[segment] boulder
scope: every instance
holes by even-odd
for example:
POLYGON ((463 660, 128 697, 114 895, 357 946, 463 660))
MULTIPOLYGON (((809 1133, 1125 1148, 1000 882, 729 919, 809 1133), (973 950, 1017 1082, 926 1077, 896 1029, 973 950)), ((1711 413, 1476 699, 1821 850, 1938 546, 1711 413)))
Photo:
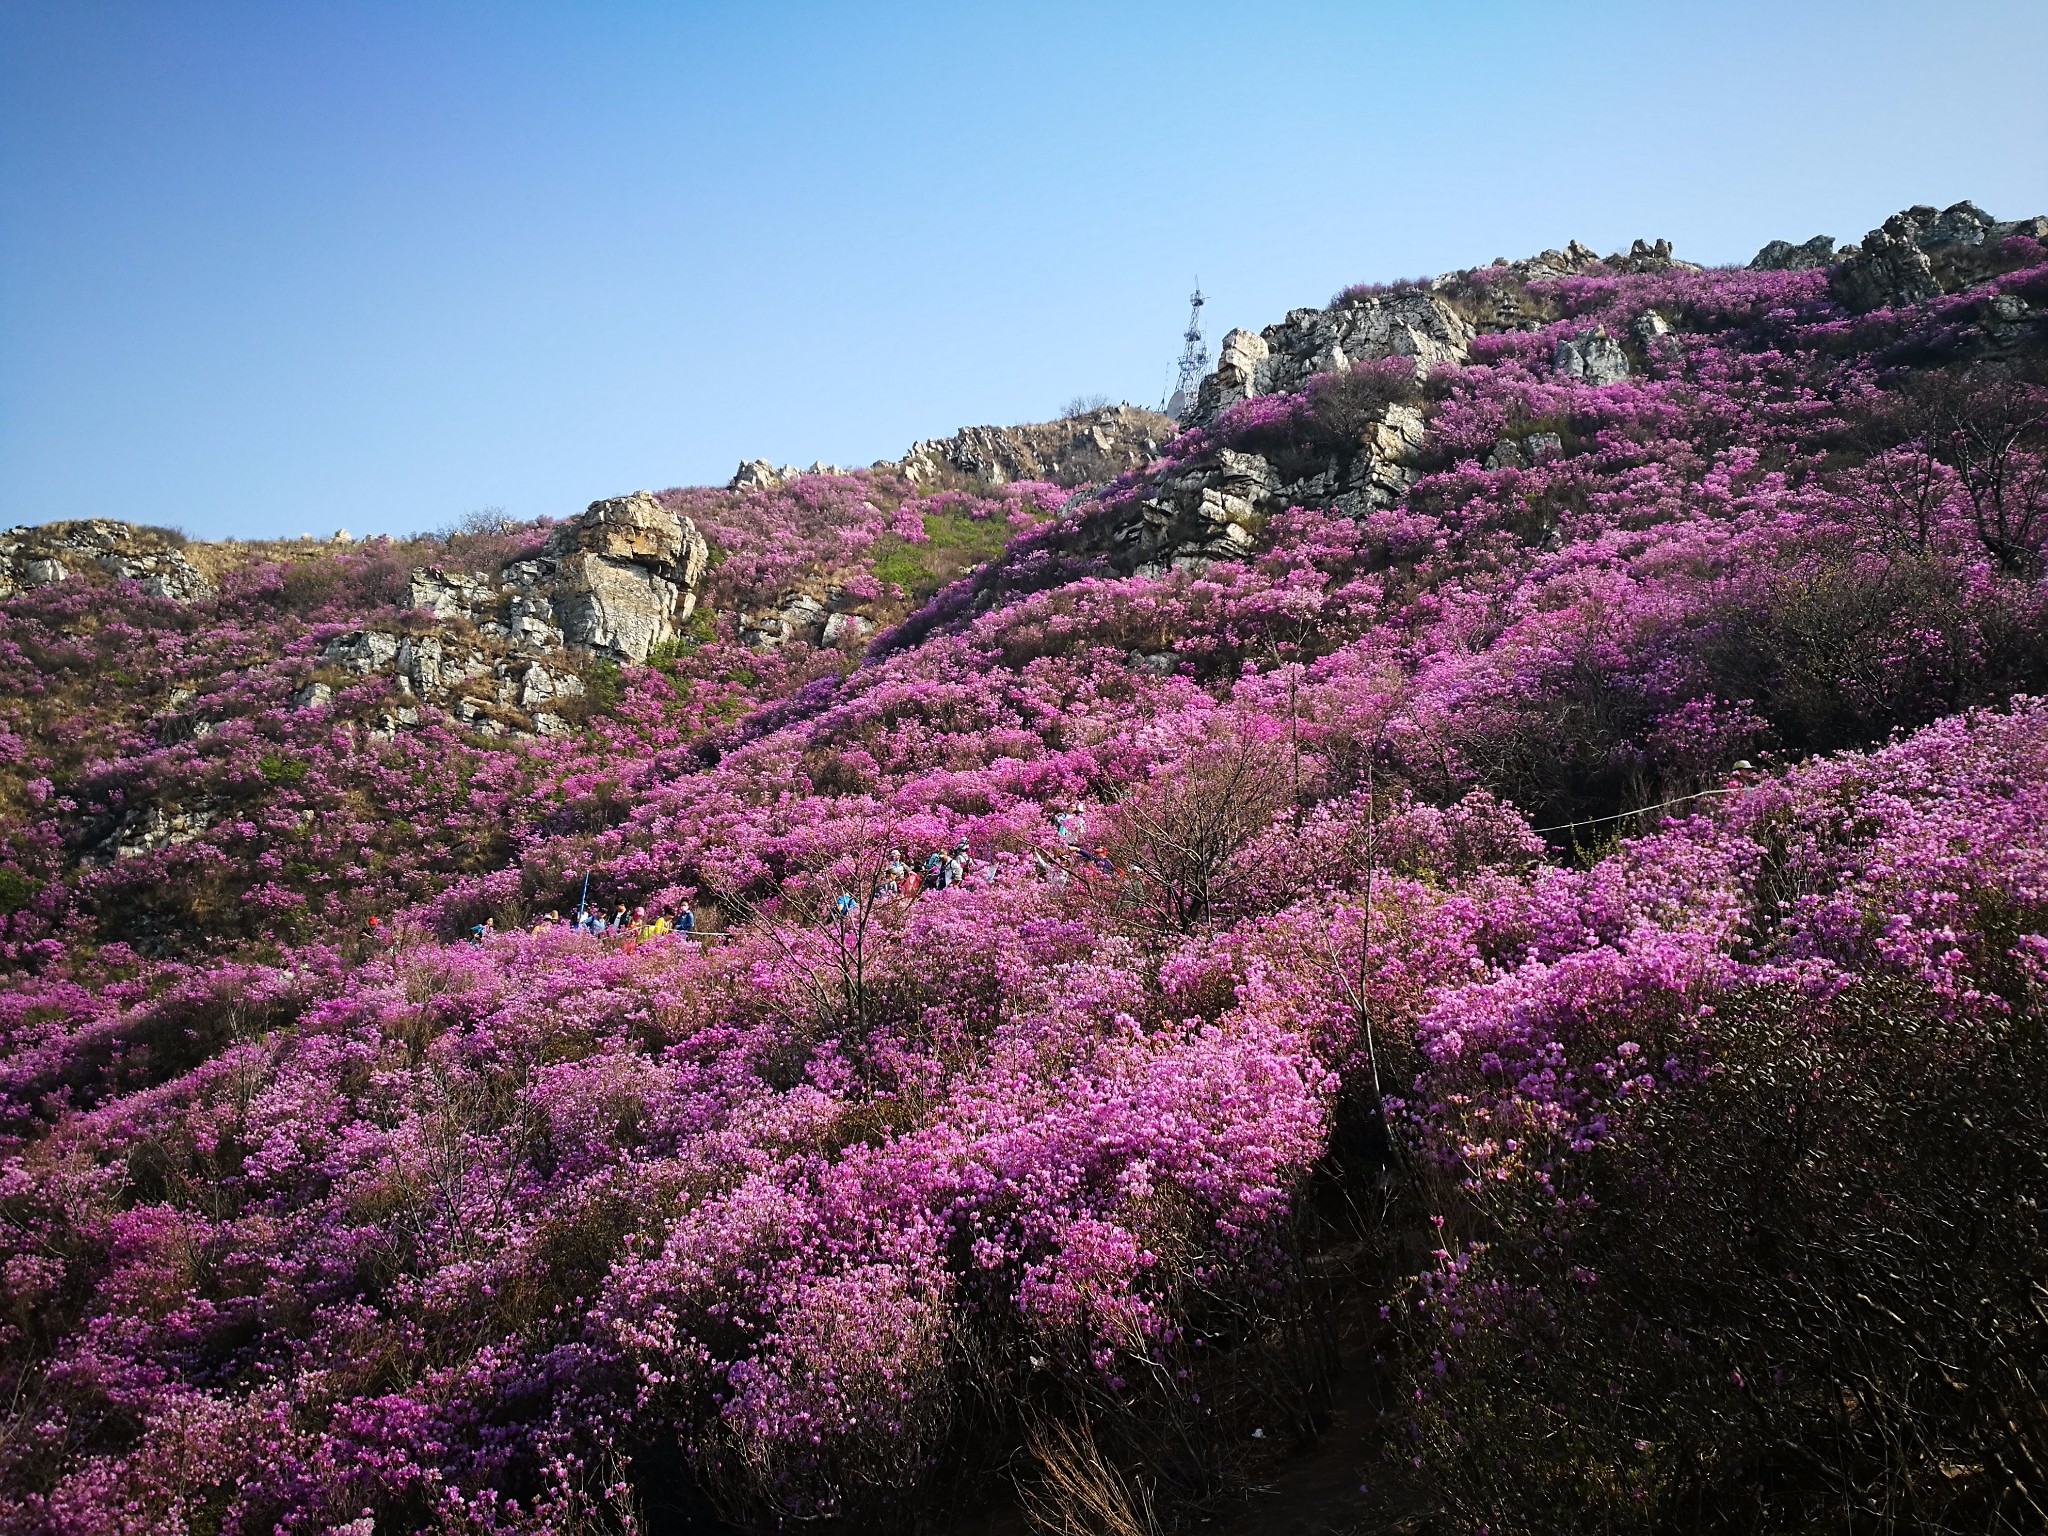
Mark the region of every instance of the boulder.
POLYGON ((1936 296, 1942 291, 1928 254, 1919 243, 1923 214, 1934 216, 1932 207, 1912 209, 1893 216, 1865 239, 1857 256, 1842 264, 1830 277, 1830 290, 1845 307, 1860 312, 1915 303, 1936 296))
POLYGON ((399 651, 399 637, 382 631, 356 631, 331 639, 323 649, 323 658, 341 665, 353 672, 364 675, 391 669, 399 651))
POLYGON ((437 567, 416 568, 411 574, 403 607, 433 613, 436 617, 468 616, 477 608, 489 603, 493 594, 489 583, 479 576, 446 572, 437 567))
POLYGON ((187 844, 201 836, 217 820, 218 812, 207 807, 189 811, 167 811, 160 806, 152 805, 128 818, 116 833, 111 851, 116 858, 125 859, 140 856, 159 849, 187 844))
POLYGON ((852 613, 834 612, 826 618, 822 633, 822 642, 829 646, 858 643, 874 628, 868 619, 852 613))
POLYGON ((745 612, 739 618, 739 635, 743 643, 755 648, 773 649, 796 639, 821 642, 829 619, 827 605, 812 593, 796 590, 784 594, 775 609, 745 612))
POLYGON ((1558 278, 1582 274, 1601 264, 1599 256, 1593 249, 1574 239, 1563 250, 1552 249, 1543 251, 1539 255, 1519 261, 1496 264, 1507 266, 1514 275, 1524 281, 1558 278))
POLYGON ((728 484, 728 489, 736 491, 771 490, 779 488, 795 477, 797 473, 792 467, 777 468, 764 458, 742 462, 728 484))
POLYGON ((1592 331, 1560 339, 1554 352, 1554 364, 1560 374, 1594 385, 1605 385, 1628 377, 1631 371, 1627 356, 1620 344, 1603 327, 1595 326, 1592 331))
POLYGON ((691 520, 667 509, 648 492, 591 503, 585 514, 553 532, 544 553, 554 566, 551 610, 565 641, 642 663, 655 647, 673 638, 695 608, 697 586, 708 560, 708 545, 691 520))

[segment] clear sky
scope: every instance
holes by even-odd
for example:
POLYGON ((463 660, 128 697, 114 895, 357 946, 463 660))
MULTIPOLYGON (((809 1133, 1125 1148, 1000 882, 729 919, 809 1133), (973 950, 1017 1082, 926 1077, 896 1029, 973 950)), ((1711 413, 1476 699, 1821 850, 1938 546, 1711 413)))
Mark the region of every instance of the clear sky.
POLYGON ((740 458, 866 463, 968 423, 1046 420, 1078 393, 1158 403, 1199 273, 1211 332, 1265 325, 1354 281, 1420 275, 1582 239, 1602 250, 1661 235, 1700 262, 1744 261, 1768 238, 1856 237, 1900 206, 1972 198, 2002 218, 2048 211, 2048 4, 2040 0, 1455 3, 725 4, 407 0, 0 0, 0 525, 96 514, 177 525, 200 537, 432 529, 483 507, 557 516, 632 488, 725 481, 740 458))

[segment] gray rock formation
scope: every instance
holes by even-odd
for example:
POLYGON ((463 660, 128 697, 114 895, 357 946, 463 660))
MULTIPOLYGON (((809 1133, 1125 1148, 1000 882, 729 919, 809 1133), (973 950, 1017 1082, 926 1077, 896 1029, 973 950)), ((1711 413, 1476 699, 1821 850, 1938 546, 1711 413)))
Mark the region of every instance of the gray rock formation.
MULTIPOLYGON (((335 637, 324 647, 321 658, 328 665, 358 676, 382 675, 390 678, 404 704, 395 711, 387 709, 372 724, 372 735, 420 723, 419 703, 437 705, 471 726, 487 719, 486 735, 557 734, 567 725, 554 710, 566 700, 582 697, 586 690, 583 679, 566 665, 566 658, 498 653, 474 631, 451 626, 434 633, 395 633, 363 629, 335 637)), ((319 708, 330 704, 335 692, 329 683, 314 678, 289 695, 293 709, 319 708)))
POLYGON ((1289 506, 1325 506, 1355 516, 1396 503, 1418 476, 1413 464, 1426 429, 1422 413, 1408 405, 1386 404, 1349 449, 1335 454, 1314 472, 1289 480, 1262 454, 1219 447, 1157 476, 1112 516, 1084 520, 1075 540, 1076 549, 1106 556, 1113 568, 1128 571, 1157 571, 1217 560, 1242 558, 1252 550, 1265 517, 1289 506))
POLYGON ((847 474, 847 470, 838 465, 815 462, 805 470, 787 465, 778 467, 763 458, 743 462, 728 483, 728 489, 738 491, 778 489, 798 479, 810 476, 835 476, 847 474))
POLYGON ((437 567, 414 569, 411 574, 404 606, 427 611, 438 617, 470 614, 489 600, 491 593, 489 583, 480 576, 445 572, 437 567))
POLYGON ((197 839, 218 819, 218 810, 207 806, 186 810, 167 810, 155 804, 130 812, 94 850, 100 858, 126 859, 140 856, 167 847, 181 846, 197 839))
MULTIPOLYGON (((1748 264, 1748 270, 1803 270, 1832 265, 1838 258, 1833 237, 1817 235, 1798 246, 1784 240, 1774 240, 1766 244, 1748 264)), ((1855 247, 1847 247, 1844 251, 1853 252, 1855 247)))
POLYGON ((708 559, 708 545, 690 520, 663 507, 649 492, 592 503, 584 514, 551 534, 544 554, 554 565, 553 609, 566 641, 642 663, 655 647, 673 638, 695 608, 697 587, 708 559))
POLYGON ((1546 250, 1533 257, 1511 262, 1498 258, 1493 265, 1508 268, 1513 275, 1524 281, 1551 279, 1582 274, 1600 263, 1600 259, 1593 249, 1574 239, 1561 250, 1554 249, 1546 250))
POLYGON ((1326 309, 1296 309, 1281 323, 1256 334, 1237 329, 1224 336, 1217 369, 1203 380, 1189 424, 1203 424, 1239 400, 1300 389, 1314 375, 1345 371, 1358 362, 1389 357, 1411 358, 1419 374, 1432 365, 1463 362, 1474 333, 1473 325, 1442 297, 1421 287, 1384 292, 1347 294, 1326 309))
POLYGON ((1857 252, 1834 269, 1829 280, 1830 291, 1846 308, 1858 312, 1909 305, 1969 286, 1998 269, 1997 245, 2016 234, 2048 240, 2048 217, 1999 222, 1967 200, 1940 211, 1922 204, 1895 214, 1868 235, 1857 252))
POLYGON ((94 568, 115 580, 135 580, 149 596, 185 603, 214 596, 214 586, 174 544, 175 535, 114 520, 99 518, 12 528, 0 536, 0 596, 68 581, 94 568))
POLYGON ((1558 340, 1554 355, 1554 364, 1560 374, 1591 384, 1604 385, 1626 378, 1631 371, 1628 358, 1620 344, 1603 327, 1595 326, 1591 331, 1558 340))
POLYGON ((1129 405, 1100 407, 1052 422, 1008 427, 981 426, 965 428, 949 437, 915 443, 900 461, 883 461, 874 467, 898 472, 921 489, 938 488, 969 480, 994 485, 1032 479, 1068 487, 1105 481, 1149 462, 1179 429, 1170 417, 1129 405))
POLYGON ((1602 264, 1611 271, 1634 274, 1652 273, 1675 269, 1686 270, 1699 270, 1697 264, 1681 261, 1672 256, 1672 247, 1669 240, 1661 238, 1653 242, 1634 240, 1629 251, 1608 256, 1602 264))
POLYGON ((871 621, 859 615, 845 612, 834 612, 827 617, 822 629, 821 639, 823 644, 830 646, 853 645, 864 639, 874 629, 871 621))
POLYGON ((744 610, 738 617, 738 635, 743 644, 760 649, 773 649, 796 640, 820 643, 831 617, 827 601, 815 593, 793 589, 782 594, 774 607, 744 610))
POLYGON ((673 638, 695 608, 696 591, 708 559, 708 545, 690 520, 665 508, 648 491, 593 503, 584 514, 555 530, 539 556, 507 565, 495 578, 428 567, 412 572, 404 605, 442 620, 468 620, 480 632, 533 650, 568 643, 625 659, 643 662, 655 647, 673 638))

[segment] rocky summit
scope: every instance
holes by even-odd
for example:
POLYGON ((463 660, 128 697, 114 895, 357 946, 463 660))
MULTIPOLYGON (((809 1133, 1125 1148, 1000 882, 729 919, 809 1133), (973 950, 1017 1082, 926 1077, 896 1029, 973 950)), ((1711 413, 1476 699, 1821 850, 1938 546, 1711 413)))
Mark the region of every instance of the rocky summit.
POLYGON ((1155 1532, 2037 1532, 2048 1480, 2048 222, 1912 206, 1855 241, 1773 239, 1746 267, 1703 268, 1647 237, 1603 256, 1579 241, 1418 281, 1361 284, 1226 338, 1183 421, 1121 405, 931 438, 865 469, 744 462, 734 477, 403 538, 205 542, 68 508, 0 535, 0 1536, 104 1533, 1155 1532))

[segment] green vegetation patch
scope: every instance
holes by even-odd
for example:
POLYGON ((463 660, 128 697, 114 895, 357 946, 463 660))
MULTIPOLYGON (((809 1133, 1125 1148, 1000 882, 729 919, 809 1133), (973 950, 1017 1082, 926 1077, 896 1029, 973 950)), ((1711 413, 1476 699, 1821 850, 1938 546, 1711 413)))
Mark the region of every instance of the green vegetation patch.
POLYGON ((923 599, 969 570, 993 558, 1004 547, 1013 532, 1006 523, 992 518, 974 518, 964 513, 947 510, 924 514, 922 521, 928 541, 917 544, 886 533, 878 538, 872 547, 873 572, 878 580, 899 586, 912 599, 923 599))

